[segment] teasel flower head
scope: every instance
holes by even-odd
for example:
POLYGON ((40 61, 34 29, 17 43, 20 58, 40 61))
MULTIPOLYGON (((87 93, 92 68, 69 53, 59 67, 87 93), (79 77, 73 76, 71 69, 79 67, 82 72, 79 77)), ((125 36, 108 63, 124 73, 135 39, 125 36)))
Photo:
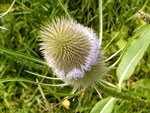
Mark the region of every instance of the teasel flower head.
POLYGON ((91 86, 102 79, 101 75, 106 71, 105 63, 103 58, 103 54, 100 51, 100 45, 98 37, 91 29, 80 24, 72 20, 69 20, 63 17, 61 18, 57 18, 53 20, 50 22, 45 23, 41 28, 40 32, 39 33, 39 37, 41 48, 40 48, 45 58, 48 65, 52 69, 54 73, 58 78, 62 78, 63 81, 67 84, 72 86, 76 88, 85 88, 91 86))

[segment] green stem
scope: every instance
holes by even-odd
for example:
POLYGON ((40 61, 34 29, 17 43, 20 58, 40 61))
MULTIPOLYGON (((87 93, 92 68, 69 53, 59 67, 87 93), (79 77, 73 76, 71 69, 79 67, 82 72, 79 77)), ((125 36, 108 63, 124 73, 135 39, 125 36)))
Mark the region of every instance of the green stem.
POLYGON ((99 0, 99 36, 100 46, 102 43, 102 35, 103 29, 102 24, 103 26, 102 19, 102 0, 99 0))
POLYGON ((121 92, 116 89, 106 86, 100 83, 98 86, 99 89, 104 93, 105 93, 110 96, 122 99, 124 100, 133 101, 133 102, 145 105, 145 104, 150 105, 150 100, 149 100, 142 99, 142 97, 135 95, 132 94, 127 92, 121 92))

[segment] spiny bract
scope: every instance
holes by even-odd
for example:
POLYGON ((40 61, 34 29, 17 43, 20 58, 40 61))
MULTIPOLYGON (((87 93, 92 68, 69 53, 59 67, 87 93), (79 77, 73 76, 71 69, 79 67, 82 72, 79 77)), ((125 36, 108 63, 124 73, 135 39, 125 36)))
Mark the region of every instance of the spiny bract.
POLYGON ((48 66, 52 68, 54 72, 54 74, 58 76, 57 77, 61 78, 65 81, 64 82, 77 88, 82 87, 87 87, 93 84, 101 79, 101 74, 106 70, 105 65, 102 54, 100 54, 100 44, 97 35, 90 29, 78 23, 71 20, 69 20, 65 18, 58 18, 49 22, 45 23, 41 28, 39 35, 40 42, 42 52, 47 62, 48 66))

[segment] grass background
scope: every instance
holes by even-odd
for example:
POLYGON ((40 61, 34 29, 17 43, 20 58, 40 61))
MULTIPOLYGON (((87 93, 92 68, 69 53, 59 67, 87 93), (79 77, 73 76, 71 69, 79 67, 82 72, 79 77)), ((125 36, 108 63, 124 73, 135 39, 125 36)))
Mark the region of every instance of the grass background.
MULTIPOLYGON (((89 113, 92 108, 100 99, 98 95, 94 89, 88 89, 84 92, 82 91, 74 95, 70 95, 72 88, 68 86, 66 87, 54 87, 42 85, 38 85, 31 83, 21 81, 23 79, 35 81, 38 81, 42 83, 53 84, 58 84, 63 82, 54 80, 50 80, 36 76, 32 74, 27 72, 28 71, 36 73, 47 76, 53 76, 51 70, 45 66, 33 61, 13 55, 7 54, 3 52, 0 52, 0 113, 45 113, 49 112, 60 113, 72 113, 76 112, 83 113, 89 113), (64 108, 62 104, 63 99, 68 96, 71 103, 70 109, 64 108), (17 82, 13 81, 12 82, 13 78, 21 78, 17 82), (10 78, 11 82, 1 82, 2 80, 6 81, 10 78)), ((48 19, 52 19, 52 18, 66 15, 63 9, 57 0, 16 0, 15 4, 11 10, 7 15, 0 19, 0 26, 6 27, 9 30, 4 30, 0 29, 0 46, 12 50, 25 54, 31 57, 35 57, 44 61, 44 60, 39 50, 39 44, 37 36, 40 25, 48 19)), ((137 10, 142 10, 150 14, 150 0, 103 0, 103 38, 102 49, 115 37, 114 41, 112 42, 110 46, 106 49, 105 56, 108 57, 114 53, 130 40, 131 37, 134 33, 134 31, 146 23, 137 17, 137 10)), ((93 29, 99 35, 99 19, 98 0, 60 0, 69 13, 73 19, 77 20, 80 23, 93 29)), ((150 78, 150 55, 150 47, 146 53, 144 57, 140 62, 137 67, 132 77, 127 83, 126 90, 136 91, 141 85, 140 93, 146 93, 148 96, 150 93, 150 83, 147 81, 141 84, 140 84, 142 80, 146 78, 150 78), (148 88, 144 90, 143 84, 148 84, 148 88)), ((123 101, 117 103, 114 108, 113 113, 150 113, 150 108, 147 106, 143 106, 135 104, 128 102, 123 101)), ((0 13, 5 12, 10 6, 13 1, 11 0, 0 0, 0 13)), ((107 73, 113 76, 106 78, 111 83, 115 84, 118 82, 115 74, 116 70, 112 69, 107 73)), ((119 56, 119 54, 109 62, 111 64, 116 61, 119 56)), ((101 94, 105 97, 108 95, 101 94)))

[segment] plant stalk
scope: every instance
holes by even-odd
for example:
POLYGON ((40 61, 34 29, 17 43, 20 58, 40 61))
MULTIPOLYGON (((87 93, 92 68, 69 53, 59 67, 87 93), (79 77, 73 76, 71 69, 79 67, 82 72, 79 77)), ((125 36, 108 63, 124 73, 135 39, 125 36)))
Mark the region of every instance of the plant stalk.
POLYGON ((125 100, 131 101, 136 103, 146 105, 144 104, 149 105, 150 105, 150 100, 142 99, 142 97, 140 96, 134 95, 128 92, 122 92, 114 88, 109 87, 101 83, 98 85, 98 88, 104 93, 110 96, 118 98, 125 100))

